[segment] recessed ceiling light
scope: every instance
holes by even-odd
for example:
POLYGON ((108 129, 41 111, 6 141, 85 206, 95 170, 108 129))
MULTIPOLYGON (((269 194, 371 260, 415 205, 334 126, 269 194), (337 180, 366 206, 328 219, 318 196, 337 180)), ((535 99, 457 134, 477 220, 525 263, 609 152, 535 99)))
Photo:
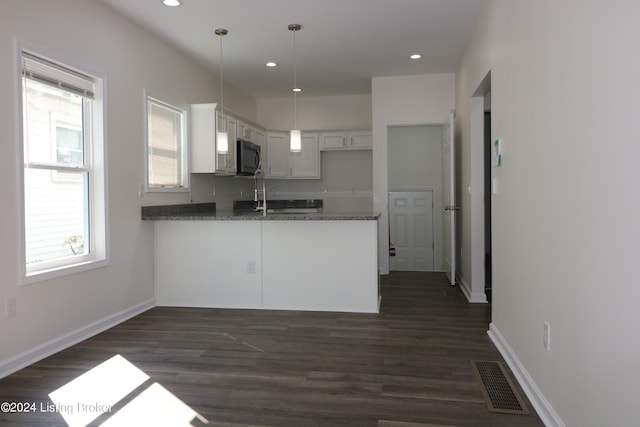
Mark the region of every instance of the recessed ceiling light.
POLYGON ((171 7, 176 7, 181 5, 182 4, 181 0, 162 0, 163 5, 171 7))
POLYGON ((422 55, 420 54, 412 54, 411 56, 410 54, 410 59, 417 60, 417 59, 421 59, 422 57, 422 55))
POLYGON ((267 62, 264 64, 268 67, 276 67, 277 65, 277 63, 272 61, 268 62, 267 62))
POLYGON ((301 88, 297 87, 295 88, 293 88, 292 91, 295 92, 301 92, 302 90, 301 88))

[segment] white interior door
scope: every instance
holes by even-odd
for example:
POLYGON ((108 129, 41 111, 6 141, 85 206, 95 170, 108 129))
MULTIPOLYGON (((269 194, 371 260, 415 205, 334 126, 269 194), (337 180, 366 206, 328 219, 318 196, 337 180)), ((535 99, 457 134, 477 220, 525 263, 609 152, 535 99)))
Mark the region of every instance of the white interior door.
POLYGON ((390 218, 390 229, 391 245, 396 254, 390 257, 390 271, 434 271, 434 235, 433 212, 433 191, 408 191, 406 192, 389 192, 390 218))
POLYGON ((443 125, 443 163, 444 181, 443 186, 445 215, 444 238, 445 267, 446 275, 451 285, 455 285, 456 275, 456 214, 460 208, 456 205, 455 188, 455 110, 452 110, 449 115, 449 121, 443 125))

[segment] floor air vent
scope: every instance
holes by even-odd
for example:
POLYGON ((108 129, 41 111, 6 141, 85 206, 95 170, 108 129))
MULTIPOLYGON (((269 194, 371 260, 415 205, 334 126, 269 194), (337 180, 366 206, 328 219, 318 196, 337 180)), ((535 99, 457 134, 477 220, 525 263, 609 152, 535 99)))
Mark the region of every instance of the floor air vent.
POLYGON ((510 380, 502 363, 498 361, 471 361, 472 365, 479 382, 489 411, 494 412, 512 414, 530 414, 523 400, 517 392, 513 384, 510 380))

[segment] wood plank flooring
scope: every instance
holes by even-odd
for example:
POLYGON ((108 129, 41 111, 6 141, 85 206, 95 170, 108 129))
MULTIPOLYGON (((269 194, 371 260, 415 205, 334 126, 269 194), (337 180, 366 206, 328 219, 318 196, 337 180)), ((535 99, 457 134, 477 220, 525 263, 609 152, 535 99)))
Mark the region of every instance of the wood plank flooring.
MULTIPOLYGON (((37 407, 50 402, 47 394, 115 355, 120 355, 151 377, 145 384, 91 424, 100 425, 153 382, 161 385, 208 421, 192 420, 192 426, 353 426, 386 427, 543 426, 528 400, 527 405, 532 415, 507 415, 488 412, 470 362, 474 360, 502 360, 486 333, 490 319, 490 306, 468 303, 458 288, 449 286, 442 273, 396 272, 382 278, 383 301, 380 314, 368 314, 176 308, 157 307, 94 337, 0 380, 0 402, 35 402, 37 407)), ((31 413, 9 414, 0 412, 0 426, 66 426, 60 414, 37 410, 31 413)))

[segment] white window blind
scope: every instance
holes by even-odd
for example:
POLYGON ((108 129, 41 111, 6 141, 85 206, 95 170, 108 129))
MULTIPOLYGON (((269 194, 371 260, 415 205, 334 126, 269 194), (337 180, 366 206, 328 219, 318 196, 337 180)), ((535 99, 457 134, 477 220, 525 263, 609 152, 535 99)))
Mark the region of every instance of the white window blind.
POLYGON ((26 52, 22 52, 22 71, 25 77, 46 84, 63 89, 92 100, 95 92, 94 87, 95 81, 92 77, 58 65, 45 59, 34 56, 26 52))
POLYGON ((183 187, 183 163, 183 123, 184 113, 180 110, 167 104, 149 97, 147 102, 148 116, 148 187, 183 187))

